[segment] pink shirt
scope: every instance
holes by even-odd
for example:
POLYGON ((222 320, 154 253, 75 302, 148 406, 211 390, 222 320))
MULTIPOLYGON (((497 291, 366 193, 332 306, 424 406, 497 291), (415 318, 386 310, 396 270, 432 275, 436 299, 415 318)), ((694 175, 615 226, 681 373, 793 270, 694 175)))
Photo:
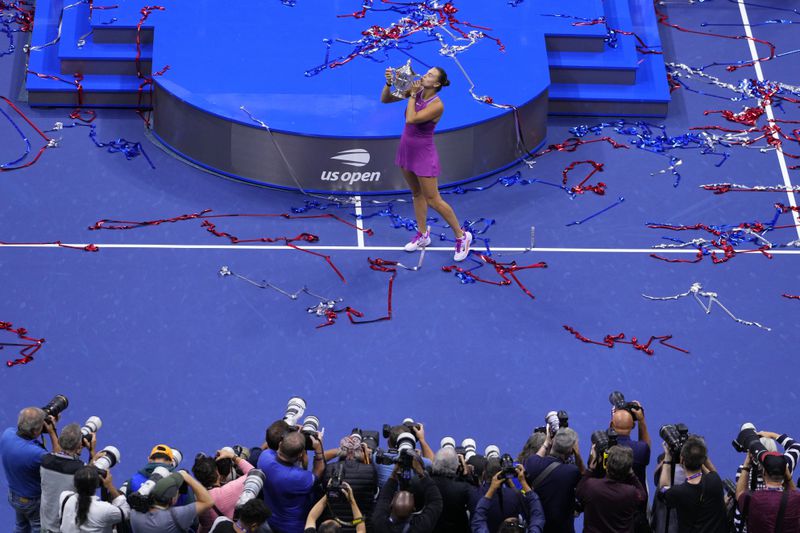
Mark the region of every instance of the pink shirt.
MULTIPOLYGON (((245 460, 241 460, 237 465, 244 475, 221 486, 209 490, 210 495, 213 500, 216 507, 226 516, 232 519, 236 503, 242 491, 248 472, 254 468, 250 463, 245 460)), ((208 533, 211 529, 215 520, 219 516, 213 508, 200 515, 199 519, 200 523, 199 533, 208 533)))

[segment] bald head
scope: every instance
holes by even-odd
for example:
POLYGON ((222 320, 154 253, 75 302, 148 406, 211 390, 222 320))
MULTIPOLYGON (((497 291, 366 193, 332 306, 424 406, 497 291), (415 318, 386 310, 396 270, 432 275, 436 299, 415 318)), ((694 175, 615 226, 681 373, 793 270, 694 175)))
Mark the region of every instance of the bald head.
POLYGON ((612 416, 611 426, 619 435, 626 436, 630 435, 631 432, 634 427, 634 419, 629 411, 621 409, 617 409, 612 416))
POLYGON ((392 513, 394 517, 401 521, 407 520, 415 510, 415 506, 414 497, 412 493, 408 491, 400 491, 395 494, 392 503, 392 513))
POLYGON ((305 436, 301 433, 297 431, 292 431, 284 437, 279 446, 279 453, 287 460, 291 462, 297 461, 301 457, 303 452, 305 449, 305 436))

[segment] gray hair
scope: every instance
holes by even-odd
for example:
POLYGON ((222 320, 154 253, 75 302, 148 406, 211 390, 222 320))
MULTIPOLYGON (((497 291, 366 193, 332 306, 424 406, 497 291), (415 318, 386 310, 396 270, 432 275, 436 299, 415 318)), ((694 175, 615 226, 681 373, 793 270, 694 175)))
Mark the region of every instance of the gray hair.
POLYGON ((459 461, 455 450, 449 447, 447 447, 439 450, 436 454, 432 466, 432 472, 434 475, 453 476, 456 474, 459 466, 459 461))
POLYGON ((364 462, 364 453, 363 448, 360 447, 355 449, 351 450, 340 448, 337 457, 343 461, 347 459, 349 455, 352 460, 359 462, 364 462))
POLYGON ((73 451, 80 450, 82 441, 82 435, 80 426, 76 423, 71 423, 63 428, 58 438, 59 444, 64 451, 73 451))
POLYGON ((18 423, 17 428, 19 433, 30 436, 36 437, 41 433, 46 415, 44 411, 37 407, 28 407, 21 410, 18 417, 18 423))
POLYGON ((577 434, 572 428, 560 428, 554 436, 551 451, 551 455, 563 457, 567 457, 572 453, 574 445, 577 441, 577 434))
POLYGON ((632 449, 627 447, 617 445, 611 447, 608 451, 608 455, 606 461, 606 470, 609 478, 619 481, 624 481, 629 474, 633 465, 633 453, 632 449))

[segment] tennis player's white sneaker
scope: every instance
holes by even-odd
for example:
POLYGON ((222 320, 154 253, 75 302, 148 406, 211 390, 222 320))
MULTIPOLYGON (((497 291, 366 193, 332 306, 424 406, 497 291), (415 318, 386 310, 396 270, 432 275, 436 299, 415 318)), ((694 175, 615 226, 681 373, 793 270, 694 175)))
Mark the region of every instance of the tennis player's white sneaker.
POLYGON ((430 228, 427 228, 427 230, 424 234, 418 231, 411 241, 404 245, 404 250, 408 252, 413 252, 430 245, 431 241, 430 236, 430 228))
POLYGON ((454 261, 459 262, 464 260, 468 256, 470 249, 470 245, 473 239, 472 234, 468 231, 463 231, 463 235, 461 239, 456 239, 454 261))

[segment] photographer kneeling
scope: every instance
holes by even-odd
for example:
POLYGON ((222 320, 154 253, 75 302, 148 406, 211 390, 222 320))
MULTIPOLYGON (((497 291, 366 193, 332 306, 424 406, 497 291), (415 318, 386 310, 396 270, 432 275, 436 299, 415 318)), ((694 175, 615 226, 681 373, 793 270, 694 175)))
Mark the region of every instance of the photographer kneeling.
POLYGON ((633 471, 633 452, 630 448, 617 445, 611 447, 603 457, 599 457, 593 444, 588 467, 577 486, 576 495, 584 510, 584 533, 614 533, 633 532, 637 510, 647 501, 647 493, 633 471), (597 477, 605 469, 605 477, 597 477))
POLYGON ((701 531, 711 533, 723 533, 727 532, 723 484, 713 465, 707 456, 707 448, 703 439, 694 435, 687 438, 680 450, 680 463, 687 479, 679 485, 671 486, 670 472, 673 459, 671 447, 665 442, 663 443, 665 454, 659 482, 659 492, 667 507, 677 509, 678 527, 680 532, 701 531))
POLYGON ((107 471, 102 476, 96 467, 90 465, 79 468, 74 475, 74 484, 75 492, 65 491, 60 495, 60 521, 59 532, 64 533, 79 533, 83 532, 106 533, 112 533, 113 526, 122 522, 129 516, 130 509, 124 496, 114 487, 111 472, 107 471), (111 499, 110 503, 99 500, 95 494, 101 483, 111 499))
MULTIPOLYGON (((542 533, 545 523, 545 515, 538 496, 527 483, 524 466, 516 465, 516 476, 521 486, 521 492, 524 500, 527 523, 519 516, 505 518, 497 530, 500 533, 517 533, 523 530, 529 533, 542 533)), ((490 533, 491 530, 488 525, 488 513, 495 495, 508 480, 507 474, 500 470, 492 479, 489 489, 477 504, 472 521, 472 533, 490 533)))

